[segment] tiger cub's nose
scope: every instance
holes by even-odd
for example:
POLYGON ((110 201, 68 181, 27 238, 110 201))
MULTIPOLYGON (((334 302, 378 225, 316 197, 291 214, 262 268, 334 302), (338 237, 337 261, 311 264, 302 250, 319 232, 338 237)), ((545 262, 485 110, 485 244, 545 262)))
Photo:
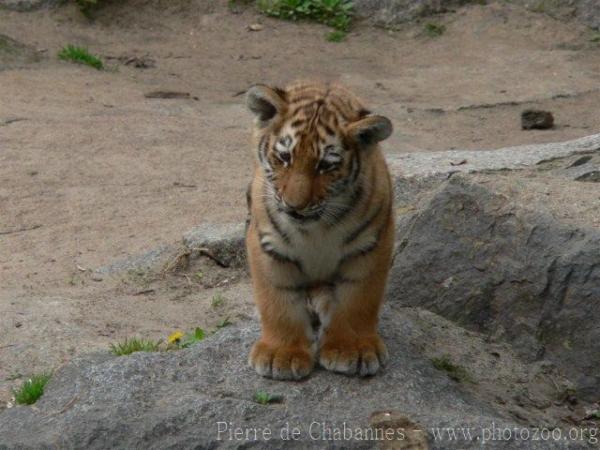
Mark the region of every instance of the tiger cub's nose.
POLYGON ((297 174, 291 176, 287 184, 286 184, 283 197, 284 203, 287 207, 296 211, 300 211, 304 209, 309 205, 311 198, 311 186, 310 179, 303 175, 297 174))
POLYGON ((283 198, 282 202, 285 209, 296 212, 300 212, 308 207, 308 205, 309 201, 300 201, 300 202, 292 200, 292 201, 284 199, 283 198))

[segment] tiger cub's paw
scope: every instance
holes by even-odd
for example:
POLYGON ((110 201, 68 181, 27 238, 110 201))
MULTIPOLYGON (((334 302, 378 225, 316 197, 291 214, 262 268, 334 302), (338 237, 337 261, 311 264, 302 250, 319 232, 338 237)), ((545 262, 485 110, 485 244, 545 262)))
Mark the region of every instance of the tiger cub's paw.
POLYGON ((280 380, 299 380, 309 375, 313 368, 314 364, 313 358, 309 350, 299 346, 289 347, 268 345, 264 342, 259 340, 254 344, 249 357, 249 363, 256 371, 259 375, 280 380))
POLYGON ((349 375, 353 375, 366 376, 373 375, 383 366, 387 363, 388 357, 388 353, 385 344, 378 335, 366 337, 360 337, 354 340, 338 340, 330 339, 325 341, 320 351, 319 361, 321 366, 328 370, 349 375))

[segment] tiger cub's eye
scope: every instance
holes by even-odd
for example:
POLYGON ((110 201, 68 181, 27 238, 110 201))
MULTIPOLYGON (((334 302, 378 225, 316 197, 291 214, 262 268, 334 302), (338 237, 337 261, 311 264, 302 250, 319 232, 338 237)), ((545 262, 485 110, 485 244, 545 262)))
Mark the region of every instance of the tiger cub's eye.
POLYGON ((286 136, 279 139, 275 145, 275 154, 278 159, 287 167, 291 162, 291 153, 289 148, 292 142, 291 136, 286 136))
POLYGON ((325 173, 331 171, 335 169, 339 166, 339 162, 336 162, 328 160, 321 160, 317 166, 317 170, 321 173, 325 173))
POLYGON ((334 146, 329 145, 324 148, 324 152, 325 156, 320 160, 317 166, 317 171, 320 173, 324 173, 329 172, 336 169, 341 165, 342 159, 341 154, 337 153, 334 146))
POLYGON ((291 156, 290 152, 286 151, 282 152, 277 152, 277 156, 279 160, 286 164, 289 164, 291 160, 291 156))

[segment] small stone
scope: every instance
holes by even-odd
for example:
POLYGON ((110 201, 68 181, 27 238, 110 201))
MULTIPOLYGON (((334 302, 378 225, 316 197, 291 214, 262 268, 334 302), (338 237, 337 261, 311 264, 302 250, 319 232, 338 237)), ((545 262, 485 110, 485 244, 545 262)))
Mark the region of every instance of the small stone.
POLYGON ((552 113, 548 111, 538 110, 524 110, 521 115, 521 121, 522 129, 526 130, 537 129, 551 129, 554 125, 554 118, 552 113))
POLYGON ((18 328, 22 327, 22 322, 15 322, 15 328, 18 328))
POLYGON ((261 31, 265 28, 264 27, 263 25, 258 23, 253 23, 255 24, 250 24, 247 29, 250 31, 256 32, 261 31))
POLYGON ((56 0, 0 0, 0 9, 4 8, 10 10, 18 11, 20 12, 31 11, 42 8, 46 7, 53 6, 59 2, 56 0))
POLYGON ((452 276, 449 277, 443 281, 442 286, 446 289, 447 289, 451 286, 454 281, 454 277, 452 276))
POLYGON ((592 156, 588 155, 587 155, 579 158, 570 165, 569 168, 576 167, 583 165, 589 162, 592 158, 592 156))
POLYGON ((378 430, 384 438, 380 443, 379 447, 383 450, 429 450, 427 434, 420 426, 405 415, 395 410, 373 412, 370 417, 370 424, 373 429, 378 430))
POLYGON ((119 61, 125 65, 133 66, 133 67, 142 69, 151 68, 155 67, 156 61, 148 56, 144 56, 140 57, 136 56, 129 56, 125 55, 118 58, 119 61))
POLYGON ((593 182, 597 183, 600 182, 600 171, 595 170, 586 173, 576 178, 575 181, 589 182, 593 182))
POLYGON ((153 91, 145 93, 144 96, 147 98, 170 99, 187 99, 191 98, 190 93, 186 92, 175 91, 165 90, 156 90, 158 91, 153 91))
POLYGON ((103 278, 101 274, 97 273, 93 273, 91 276, 91 279, 94 281, 99 282, 103 281, 103 278))

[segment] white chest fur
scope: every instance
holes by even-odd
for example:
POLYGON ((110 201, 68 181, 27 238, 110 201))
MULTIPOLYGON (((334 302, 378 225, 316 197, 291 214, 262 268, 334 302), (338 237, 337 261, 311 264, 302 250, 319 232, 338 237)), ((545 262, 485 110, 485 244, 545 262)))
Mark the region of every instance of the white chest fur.
POLYGON ((293 219, 285 218, 280 218, 279 224, 285 238, 273 228, 265 238, 275 251, 289 259, 297 262, 306 278, 311 281, 328 281, 339 271, 342 261, 349 256, 372 245, 377 238, 369 230, 365 230, 349 240, 360 226, 360 220, 348 220, 333 227, 321 222, 314 223, 300 227, 293 219))
POLYGON ((333 276, 337 269, 343 254, 343 241, 341 236, 334 231, 321 226, 316 226, 304 232, 295 232, 291 238, 291 242, 288 249, 292 258, 300 262, 303 271, 308 278, 312 280, 325 280, 333 276))

